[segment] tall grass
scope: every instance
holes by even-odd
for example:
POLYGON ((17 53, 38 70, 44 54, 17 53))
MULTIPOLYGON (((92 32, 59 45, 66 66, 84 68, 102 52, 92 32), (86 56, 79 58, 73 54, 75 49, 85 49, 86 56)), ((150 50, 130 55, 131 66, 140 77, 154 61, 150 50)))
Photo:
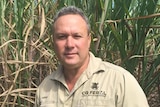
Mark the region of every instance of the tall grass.
POLYGON ((16 106, 33 106, 34 100, 34 96, 35 88, 43 79, 46 75, 52 72, 51 68, 55 68, 54 64, 55 60, 51 58, 54 56, 49 49, 50 45, 50 35, 47 27, 51 22, 50 18, 53 14, 47 14, 52 11, 51 7, 54 8, 53 2, 48 2, 28 0, 17 0, 11 1, 2 0, 1 3, 1 21, 0 19, 1 35, 0 58, 1 64, 0 79, 1 83, 0 90, 0 105, 7 107, 6 106, 10 107, 11 106, 15 107, 16 106), (48 6, 45 8, 43 7, 48 6))
POLYGON ((52 19, 57 10, 64 6, 71 5, 75 5, 83 9, 90 20, 92 31, 92 38, 91 51, 97 56, 101 57, 102 59, 116 64, 122 66, 133 74, 137 79, 148 97, 150 95, 160 82, 160 44, 159 40, 160 34, 160 5, 158 0, 110 0, 0 0, 0 14, 1 18, 0 23, 0 94, 0 105, 3 107, 24 107, 32 107, 34 103, 34 97, 36 88, 45 77, 45 76, 49 74, 55 69, 58 62, 53 51, 52 44, 50 40, 51 33, 50 32, 50 26, 53 20, 52 19))

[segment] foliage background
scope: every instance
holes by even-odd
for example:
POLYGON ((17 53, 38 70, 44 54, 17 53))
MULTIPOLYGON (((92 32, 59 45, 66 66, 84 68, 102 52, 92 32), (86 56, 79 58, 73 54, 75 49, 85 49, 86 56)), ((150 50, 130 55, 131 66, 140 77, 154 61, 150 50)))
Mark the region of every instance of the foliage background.
POLYGON ((134 75, 140 84, 146 94, 151 107, 155 107, 160 105, 160 0, 0 0, 0 14, 1 18, 0 23, 0 90, 0 103, 1 107, 32 107, 34 103, 34 99, 36 88, 46 76, 50 74, 55 69, 58 62, 52 47, 50 27, 52 23, 55 13, 62 7, 69 5, 74 5, 83 9, 88 17, 89 17, 92 29, 92 39, 91 50, 95 55, 100 57, 104 60, 114 63, 123 67, 134 75))

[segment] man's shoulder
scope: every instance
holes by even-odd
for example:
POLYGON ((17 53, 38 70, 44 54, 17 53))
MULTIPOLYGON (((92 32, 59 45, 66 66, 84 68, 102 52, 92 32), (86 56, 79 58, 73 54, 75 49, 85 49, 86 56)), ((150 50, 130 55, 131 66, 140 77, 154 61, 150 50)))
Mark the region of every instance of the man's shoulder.
POLYGON ((123 74, 124 73, 129 72, 127 70, 120 66, 109 62, 103 61, 102 61, 100 65, 100 68, 102 68, 108 71, 113 72, 118 72, 123 74))
POLYGON ((39 88, 43 88, 41 87, 45 88, 48 88, 54 84, 53 76, 56 72, 57 71, 53 71, 53 72, 44 78, 44 79, 39 86, 39 88))
POLYGON ((89 66, 90 66, 90 70, 94 70, 94 72, 96 72, 100 70, 104 71, 106 72, 103 72, 108 74, 109 73, 119 75, 125 75, 129 73, 130 75, 129 71, 128 71, 124 68, 120 66, 110 62, 104 61, 99 57, 95 57, 91 52, 91 58, 90 62, 91 62, 89 66))

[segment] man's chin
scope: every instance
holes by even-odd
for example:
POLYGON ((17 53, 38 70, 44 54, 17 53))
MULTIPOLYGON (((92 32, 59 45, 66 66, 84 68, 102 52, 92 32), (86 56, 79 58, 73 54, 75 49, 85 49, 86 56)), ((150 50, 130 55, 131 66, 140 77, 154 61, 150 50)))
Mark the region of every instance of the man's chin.
POLYGON ((63 63, 64 66, 69 68, 73 68, 76 67, 77 63, 75 62, 67 62, 63 63))
POLYGON ((76 63, 65 63, 66 66, 72 66, 76 65, 76 63))

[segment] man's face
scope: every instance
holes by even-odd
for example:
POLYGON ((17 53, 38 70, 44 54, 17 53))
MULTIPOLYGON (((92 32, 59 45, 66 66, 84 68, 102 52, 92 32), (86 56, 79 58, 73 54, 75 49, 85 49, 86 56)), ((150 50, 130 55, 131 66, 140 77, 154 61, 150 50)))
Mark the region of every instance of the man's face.
POLYGON ((90 35, 88 35, 88 32, 87 25, 83 18, 79 15, 66 15, 59 17, 54 24, 54 33, 53 37, 54 43, 54 48, 57 55, 62 64, 66 67, 73 68, 82 66, 87 60, 89 56, 89 50, 91 39, 90 35))

